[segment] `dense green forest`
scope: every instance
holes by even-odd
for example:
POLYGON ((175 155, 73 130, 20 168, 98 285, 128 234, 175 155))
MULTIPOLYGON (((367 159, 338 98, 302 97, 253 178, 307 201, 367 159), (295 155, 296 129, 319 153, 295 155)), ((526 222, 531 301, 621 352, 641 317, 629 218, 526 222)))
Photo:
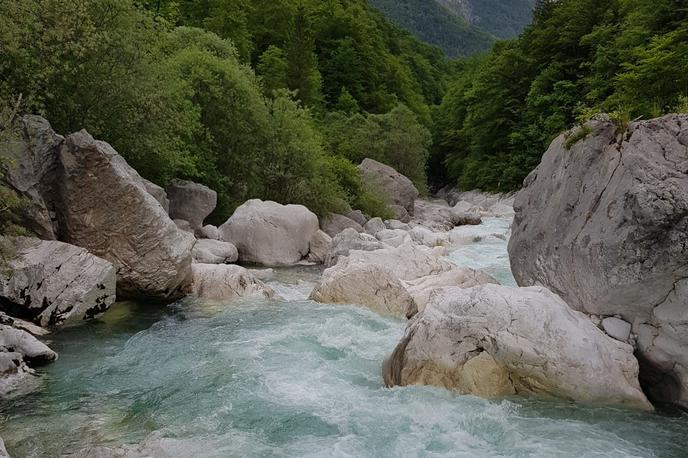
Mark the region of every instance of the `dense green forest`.
POLYGON ((422 41, 438 46, 450 57, 465 56, 488 50, 496 40, 493 35, 477 27, 472 27, 461 14, 452 11, 434 0, 370 0, 372 4, 394 23, 407 30, 422 41))
POLYGON ((18 113, 43 113, 61 134, 85 128, 96 137, 110 142, 142 175, 162 185, 175 176, 205 183, 220 193, 216 221, 226 218, 232 209, 250 197, 302 203, 320 213, 341 210, 348 204, 372 214, 385 214, 385 206, 377 194, 360 181, 355 164, 365 156, 395 164, 425 188, 425 166, 431 135, 430 106, 441 102, 450 73, 450 64, 439 49, 420 43, 389 23, 364 0, 146 0, 0 0, 0 107, 9 114, 20 99, 18 113))
MULTIPOLYGON (((0 146, 17 133, 17 121, 23 113, 44 114, 61 134, 85 128, 93 135, 111 143, 142 175, 163 186, 175 176, 203 182, 219 192, 219 204, 213 219, 221 222, 239 204, 252 197, 306 205, 321 214, 351 206, 376 216, 387 213, 383 199, 359 177, 356 164, 366 156, 391 164, 426 190, 426 172, 432 187, 451 185, 495 191, 514 191, 536 165, 553 136, 600 111, 609 112, 620 122, 688 108, 688 7, 680 0, 538 0, 533 23, 518 39, 498 42, 489 53, 450 61, 439 48, 424 44, 390 23, 365 0, 0 0, 0 146)), ((6 188, 0 188, 0 222, 9 228, 8 212, 21 208, 21 201, 6 188)))
POLYGON ((680 0, 539 0, 535 11, 534 22, 517 40, 499 42, 488 55, 462 61, 462 69, 439 107, 434 109, 433 148, 430 171, 433 182, 458 184, 462 188, 479 188, 495 191, 510 191, 518 188, 527 174, 536 166, 551 140, 562 131, 598 112, 608 112, 621 123, 639 117, 648 118, 674 111, 688 111, 688 5, 680 0))

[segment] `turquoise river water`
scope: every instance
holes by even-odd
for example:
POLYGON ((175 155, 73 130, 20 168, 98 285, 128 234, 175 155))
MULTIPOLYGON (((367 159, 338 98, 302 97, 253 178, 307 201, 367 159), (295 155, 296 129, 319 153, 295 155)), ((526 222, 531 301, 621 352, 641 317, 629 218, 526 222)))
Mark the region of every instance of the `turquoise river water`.
MULTIPOLYGON (((354 306, 316 304, 305 299, 320 273, 313 267, 277 271, 269 282, 285 300, 276 301, 242 300, 225 303, 203 303, 188 299, 165 307, 126 303, 117 304, 98 321, 63 330, 52 337, 51 345, 61 355, 57 362, 42 369, 35 391, 0 401, 1 434, 12 457, 104 456, 200 457, 570 457, 688 457, 688 417, 610 408, 596 408, 516 397, 489 401, 429 387, 384 388, 380 372, 382 360, 393 350, 406 324, 354 306)), ((461 264, 484 269, 506 284, 513 284, 506 253, 507 220, 488 220, 481 226, 464 230, 470 243, 453 247, 448 258, 461 264)))

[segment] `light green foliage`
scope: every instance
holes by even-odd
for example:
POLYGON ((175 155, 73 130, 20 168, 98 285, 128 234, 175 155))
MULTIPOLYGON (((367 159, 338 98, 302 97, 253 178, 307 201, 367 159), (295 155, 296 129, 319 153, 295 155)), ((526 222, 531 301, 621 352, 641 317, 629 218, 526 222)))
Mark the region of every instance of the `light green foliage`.
POLYGON ((576 144, 580 141, 586 138, 592 131, 590 127, 586 125, 582 125, 572 131, 566 139, 565 146, 566 149, 569 150, 576 144))
POLYGON ((282 49, 274 45, 270 45, 265 52, 261 54, 256 71, 260 78, 262 86, 266 95, 271 95, 277 90, 287 88, 287 74, 288 64, 282 49))
POLYGON ((459 76, 438 108, 433 111, 435 145, 431 163, 431 177, 442 184, 446 182, 496 191, 510 191, 518 188, 527 174, 535 167, 552 139, 561 132, 587 119, 594 113, 610 112, 623 130, 630 119, 656 117, 681 105, 681 95, 688 93, 688 8, 673 0, 574 0, 538 1, 534 22, 517 41, 499 43, 483 60, 465 60, 459 76))

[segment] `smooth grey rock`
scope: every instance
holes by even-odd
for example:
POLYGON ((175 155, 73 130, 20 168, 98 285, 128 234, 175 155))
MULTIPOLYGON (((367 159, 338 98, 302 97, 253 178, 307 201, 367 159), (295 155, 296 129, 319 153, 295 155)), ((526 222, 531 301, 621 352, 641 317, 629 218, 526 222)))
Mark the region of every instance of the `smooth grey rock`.
POLYGON ((497 280, 488 274, 479 270, 475 270, 467 267, 456 266, 450 270, 434 275, 430 275, 406 282, 406 288, 413 298, 417 306, 419 311, 424 310, 434 291, 440 288, 447 287, 459 287, 464 289, 485 284, 498 284, 497 280))
POLYGON ((181 219, 174 219, 173 221, 177 228, 181 231, 186 232, 192 235, 193 237, 194 233, 194 229, 188 221, 181 219))
POLYGON ((436 290, 426 307, 409 324, 404 337, 384 366, 383 374, 387 386, 418 384, 429 384, 488 398, 515 394, 557 397, 592 405, 619 405, 647 410, 652 409, 638 382, 638 365, 631 346, 608 337, 583 314, 572 310, 557 296, 544 288, 510 288, 497 285, 482 285, 470 289, 448 288, 436 290))
POLYGON ((657 383, 664 386, 652 394, 658 399, 688 405, 688 244, 688 115, 669 115, 658 119, 631 123, 626 132, 619 134, 616 124, 600 118, 586 123, 591 133, 567 150, 565 133, 554 141, 536 170, 529 175, 515 201, 516 215, 509 247, 512 270, 519 285, 543 284, 556 292, 573 308, 597 315, 618 315, 633 325, 633 332, 638 335, 638 351, 641 362, 641 375, 648 374, 648 388, 657 383))
POLYGON ((359 225, 364 226, 368 220, 368 218, 364 215, 362 211, 358 210, 352 210, 352 211, 345 214, 346 217, 354 221, 359 224, 359 225))
POLYGON ((415 243, 431 247, 447 245, 449 242, 449 235, 445 232, 434 232, 426 227, 422 226, 415 226, 407 233, 415 243))
POLYGON ((283 205, 269 201, 263 201, 255 199, 246 202, 235 210, 233 215, 219 229, 223 240, 233 243, 239 251, 239 259, 244 262, 254 263, 269 266, 287 266, 296 264, 309 254, 310 242, 319 229, 318 217, 305 207, 300 205, 283 205))
POLYGON ((355 250, 350 252, 348 256, 350 262, 354 262, 366 264, 372 264, 388 268, 398 279, 408 281, 423 277, 430 275, 435 275, 452 269, 455 265, 443 259, 427 247, 415 245, 411 243, 406 243, 395 248, 385 248, 372 251, 361 251, 355 250))
POLYGON ((336 263, 339 257, 348 255, 352 250, 373 251, 385 248, 385 245, 369 234, 361 233, 352 228, 346 228, 332 239, 332 245, 331 254, 326 264, 330 266, 336 263))
POLYGON ((111 146, 104 142, 94 140, 85 130, 66 137, 61 147, 57 171, 58 181, 57 207, 61 233, 60 240, 85 248, 95 255, 110 261, 117 270, 117 292, 119 298, 137 297, 175 298, 179 296, 180 290, 190 281, 191 251, 194 241, 193 236, 178 229, 156 199, 147 191, 142 179, 111 146))
POLYGON ((192 275, 193 279, 188 293, 203 299, 214 300, 227 300, 242 297, 257 296, 271 299, 274 295, 274 291, 259 280, 245 268, 235 265, 219 264, 192 264, 192 275))
POLYGON ((385 225, 388 229, 393 230, 402 230, 407 231, 411 229, 411 228, 408 223, 400 222, 402 221, 391 219, 393 220, 385 220, 385 225))
POLYGON ((399 205, 390 205, 389 208, 395 220, 398 220, 404 223, 407 223, 411 221, 411 217, 407 210, 403 206, 399 205))
POLYGON ((233 263, 238 260, 238 250, 233 244, 217 240, 207 239, 201 239, 196 241, 192 251, 193 260, 198 263, 205 264, 220 264, 233 263))
POLYGON ((329 235, 319 229, 311 239, 309 245, 308 261, 320 264, 326 263, 331 256, 332 250, 332 239, 329 235))
POLYGON ((610 317, 603 319, 601 323, 604 330, 608 335, 620 341, 627 342, 629 339, 631 331, 631 324, 625 321, 615 317, 610 317))
POLYGON ((334 266, 325 270, 319 283, 310 295, 310 299, 323 303, 348 304, 362 305, 380 314, 409 318, 417 313, 417 308, 412 298, 399 280, 391 270, 381 265, 356 262, 351 262, 348 258, 344 258, 334 266))
POLYGON ((106 311, 115 302, 115 268, 110 262, 93 255, 82 248, 56 241, 46 241, 21 237, 16 239, 16 256, 9 263, 6 274, 0 273, 0 299, 7 304, 4 308, 15 315, 23 317, 43 326, 54 326, 95 317, 106 311))
POLYGON ((205 225, 199 232, 200 237, 205 239, 220 240, 221 236, 219 230, 216 226, 212 225, 205 225))
POLYGON ((146 179, 142 178, 143 183, 148 193, 150 194, 155 198, 165 211, 167 213, 169 213, 169 200, 165 191, 162 187, 146 179))
POLYGON ((415 201, 413 222, 435 231, 448 231, 454 227, 451 216, 451 208, 443 201, 429 201, 418 199, 415 201))
POLYGON ((380 231, 376 233, 376 238, 386 245, 392 247, 397 247, 406 243, 411 243, 413 242, 408 232, 400 229, 385 229, 380 231))
POLYGON ((371 235, 375 236, 378 232, 387 229, 382 219, 377 217, 371 219, 365 224, 364 228, 365 232, 371 235))
POLYGON ((10 455, 7 452, 4 443, 4 442, 0 437, 0 458, 9 458, 10 455))
POLYGON ((58 231, 54 216, 54 207, 56 175, 55 171, 58 153, 64 138, 53 131, 48 121, 38 116, 26 116, 22 118, 23 130, 23 139, 17 142, 6 142, 0 146, 0 155, 8 157, 12 162, 5 179, 8 186, 27 200, 28 204, 22 210, 22 224, 42 239, 53 240, 58 237, 58 231))
POLYGON ((345 216, 337 214, 330 214, 321 220, 321 229, 331 237, 334 237, 345 229, 349 228, 353 229, 357 232, 364 232, 363 227, 355 221, 345 216))
POLYGON ((414 209, 414 201, 418 198, 419 193, 412 181, 391 167, 371 159, 366 158, 358 167, 364 182, 371 184, 387 197, 387 199, 392 205, 401 206, 412 216, 414 209))
POLYGON ((213 212, 217 203, 217 193, 213 190, 201 184, 185 180, 173 180, 171 184, 167 187, 167 195, 169 199, 169 214, 171 218, 187 220, 195 232, 202 228, 205 218, 213 212))
POLYGON ((27 332, 4 325, 0 325, 0 352, 20 353, 26 363, 31 366, 46 364, 57 359, 57 354, 44 344, 27 332))
POLYGON ((46 335, 50 333, 48 330, 29 321, 24 320, 8 315, 4 312, 0 312, 0 323, 8 326, 28 332, 33 335, 37 337, 46 335))

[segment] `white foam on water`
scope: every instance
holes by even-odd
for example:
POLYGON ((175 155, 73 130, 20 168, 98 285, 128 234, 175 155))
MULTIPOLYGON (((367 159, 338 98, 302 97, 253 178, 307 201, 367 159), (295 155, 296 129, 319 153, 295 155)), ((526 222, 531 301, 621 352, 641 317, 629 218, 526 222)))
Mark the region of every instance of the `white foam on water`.
MULTIPOLYGON (((212 457, 423 457, 682 456, 688 443, 688 418, 610 408, 595 408, 523 398, 484 400, 431 387, 384 388, 380 367, 402 336, 406 323, 354 306, 319 304, 305 300, 320 272, 315 268, 279 269, 267 280, 288 301, 245 299, 228 303, 204 303, 188 300, 163 309, 122 305, 124 309, 109 311, 103 320, 56 334, 54 345, 61 359, 42 369, 42 389, 27 396, 0 403, 4 418, 0 432, 13 456, 51 457, 74 453, 78 456, 99 456, 212 457)), ((506 220, 486 220, 485 225, 469 229, 479 241, 455 248, 450 256, 454 261, 495 272, 508 272, 508 263, 498 254, 506 251, 506 241, 498 237, 490 248, 489 234, 509 234, 506 220), (470 256, 474 253, 490 253, 484 259, 470 256)))

